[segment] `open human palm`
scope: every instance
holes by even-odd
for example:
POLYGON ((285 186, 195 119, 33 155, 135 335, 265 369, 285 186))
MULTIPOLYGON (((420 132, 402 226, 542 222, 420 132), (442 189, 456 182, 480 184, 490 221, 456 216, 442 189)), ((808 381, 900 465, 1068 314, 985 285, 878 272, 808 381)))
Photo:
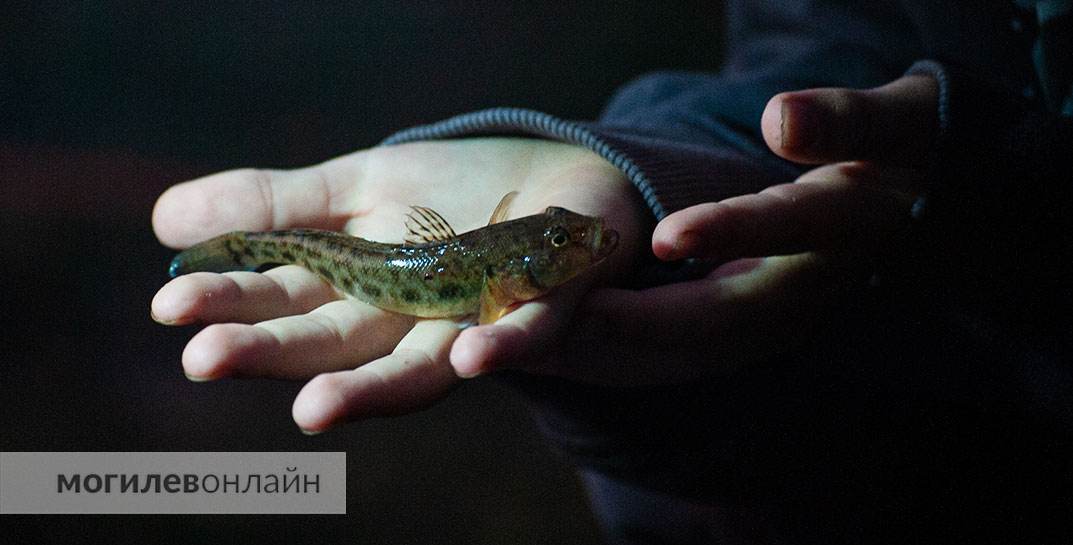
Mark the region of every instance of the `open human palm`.
POLYGON ((493 325, 463 330, 451 319, 420 319, 388 312, 342 295, 312 272, 297 266, 281 266, 265 272, 196 273, 177 277, 162 288, 152 302, 153 319, 166 324, 210 323, 190 341, 183 354, 184 371, 193 380, 255 376, 311 380, 296 398, 292 415, 305 432, 318 432, 345 420, 412 411, 438 400, 458 382, 458 375, 502 357, 537 351, 561 334, 583 289, 599 275, 623 268, 639 252, 644 211, 636 191, 615 167, 583 148, 541 140, 493 138, 407 144, 363 150, 313 167, 291 171, 235 170, 177 185, 161 195, 153 214, 154 228, 162 243, 179 249, 226 231, 309 227, 343 231, 371 240, 401 242, 405 236, 404 217, 411 204, 436 208, 459 233, 483 226, 503 195, 517 190, 508 215, 509 219, 542 212, 547 206, 560 206, 586 215, 599 216, 622 235, 620 248, 596 270, 540 299, 524 303, 493 325))
POLYGON ((405 232, 403 219, 411 204, 435 208, 461 233, 484 225, 503 194, 518 191, 507 218, 526 216, 555 205, 603 219, 620 234, 618 250, 592 271, 536 300, 526 302, 493 324, 461 330, 452 320, 416 320, 343 297, 315 274, 292 265, 263 273, 197 273, 178 277, 160 290, 152 304, 154 318, 165 324, 209 323, 184 350, 183 365, 191 380, 255 376, 311 380, 296 398, 292 415, 303 431, 317 432, 349 420, 408 412, 437 401, 462 378, 506 367, 603 384, 634 385, 681 382, 720 373, 794 347, 833 315, 845 290, 867 276, 872 258, 884 252, 890 236, 905 227, 935 132, 936 84, 930 77, 908 76, 872 90, 816 89, 778 95, 769 102, 761 127, 771 151, 796 162, 820 165, 792 183, 675 212, 662 220, 651 234, 651 250, 659 259, 705 258, 720 266, 700 279, 637 290, 615 288, 615 277, 632 275, 648 245, 650 217, 635 188, 607 161, 580 147, 539 140, 504 138, 479 138, 373 148, 298 171, 230 171, 176 186, 162 195, 154 212, 154 226, 161 241, 178 249, 227 231, 308 227, 339 230, 373 240, 402 242, 405 232))
POLYGON ((554 359, 531 363, 560 375, 594 382, 627 385, 680 382, 723 373, 795 348, 823 327, 837 327, 839 309, 871 275, 877 261, 894 254, 891 242, 909 226, 911 204, 926 187, 926 169, 936 133, 938 104, 936 83, 930 76, 908 75, 878 88, 862 90, 825 88, 783 93, 769 100, 760 128, 771 151, 794 162, 817 165, 792 183, 771 186, 763 191, 681 209, 661 220, 652 233, 652 250, 658 258, 670 261, 686 258, 706 259, 719 266, 702 278, 634 291, 607 287, 594 288, 579 308, 565 349, 554 359))

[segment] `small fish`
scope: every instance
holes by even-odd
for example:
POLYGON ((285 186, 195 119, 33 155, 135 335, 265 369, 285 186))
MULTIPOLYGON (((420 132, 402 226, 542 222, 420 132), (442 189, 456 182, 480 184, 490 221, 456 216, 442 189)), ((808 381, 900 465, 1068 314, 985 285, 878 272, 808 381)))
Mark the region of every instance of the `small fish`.
POLYGON ((403 245, 375 242, 333 231, 302 229, 264 232, 233 232, 204 241, 176 255, 168 270, 172 277, 196 271, 219 272, 256 269, 264 264, 297 264, 311 270, 343 292, 384 310, 426 318, 478 316, 480 325, 494 322, 504 315, 512 304, 537 298, 608 256, 617 246, 618 232, 606 228, 601 218, 581 215, 559 207, 550 207, 540 214, 502 222, 515 192, 504 196, 487 226, 458 235, 438 213, 426 207, 412 206, 406 224, 410 233, 403 245))

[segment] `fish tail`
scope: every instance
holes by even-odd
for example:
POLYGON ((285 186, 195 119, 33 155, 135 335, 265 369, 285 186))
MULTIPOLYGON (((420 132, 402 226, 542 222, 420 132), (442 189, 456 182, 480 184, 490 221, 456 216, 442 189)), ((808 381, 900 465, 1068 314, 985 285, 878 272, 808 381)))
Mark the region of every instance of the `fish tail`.
POLYGON ((178 254, 172 261, 169 268, 170 277, 201 271, 216 272, 239 271, 251 271, 268 262, 264 253, 259 250, 257 241, 248 240, 246 232, 236 231, 213 238, 195 245, 178 254))

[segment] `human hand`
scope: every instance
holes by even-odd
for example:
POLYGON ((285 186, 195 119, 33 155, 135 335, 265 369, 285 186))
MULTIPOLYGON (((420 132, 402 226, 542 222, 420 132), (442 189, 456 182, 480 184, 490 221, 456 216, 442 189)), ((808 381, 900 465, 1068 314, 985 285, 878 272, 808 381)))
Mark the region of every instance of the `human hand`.
MULTIPOLYGON (((629 269, 631 260, 640 252, 643 224, 648 214, 634 188, 615 167, 582 147, 545 141, 510 138, 485 138, 415 143, 364 150, 309 168, 292 171, 241 170, 225 172, 175 186, 160 196, 153 214, 154 229, 162 243, 179 249, 227 231, 310 227, 344 231, 367 239, 402 242, 405 217, 411 204, 434 207, 461 233, 484 225, 502 195, 517 190, 509 218, 542 212, 547 206, 560 206, 587 215, 600 216, 620 234, 619 248, 598 269, 539 299, 521 305, 494 325, 508 332, 518 355, 538 352, 559 337, 579 297, 596 276, 629 269)), ((151 303, 154 320, 171 325, 211 323, 190 340, 182 356, 185 373, 193 380, 254 376, 311 380, 294 400, 293 417, 304 432, 319 432, 346 420, 414 411, 437 400, 459 381, 451 361, 464 373, 466 360, 485 346, 484 325, 461 332, 452 320, 422 320, 391 313, 340 295, 318 276, 298 266, 282 266, 263 273, 196 273, 177 277, 162 288, 151 303)))
MULTIPOLYGON (((723 264, 701 279, 638 291, 598 288, 587 296, 557 356, 534 361, 518 361, 518 365, 568 377, 602 383, 643 384, 679 381, 726 371, 794 346, 831 319, 834 306, 867 280, 891 237, 907 226, 911 204, 921 190, 922 174, 936 129, 937 85, 929 76, 909 76, 873 90, 815 89, 776 95, 768 104, 761 121, 765 140, 776 154, 797 162, 823 165, 802 175, 795 183, 771 187, 761 192, 691 207, 670 215, 658 224, 652 238, 652 249, 660 259, 705 258, 723 264)), ((501 361, 493 352, 487 362, 501 361)))

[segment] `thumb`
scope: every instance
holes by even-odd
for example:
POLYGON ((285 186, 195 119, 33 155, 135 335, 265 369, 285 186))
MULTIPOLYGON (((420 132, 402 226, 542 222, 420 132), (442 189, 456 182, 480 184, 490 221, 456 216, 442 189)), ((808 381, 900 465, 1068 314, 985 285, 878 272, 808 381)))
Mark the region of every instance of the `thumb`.
POLYGON ((845 161, 867 160, 902 166, 918 166, 925 163, 935 139, 938 123, 938 86, 933 77, 923 75, 910 75, 873 89, 819 88, 778 94, 767 103, 761 122, 763 136, 770 149, 783 158, 800 163, 817 164, 845 161))

